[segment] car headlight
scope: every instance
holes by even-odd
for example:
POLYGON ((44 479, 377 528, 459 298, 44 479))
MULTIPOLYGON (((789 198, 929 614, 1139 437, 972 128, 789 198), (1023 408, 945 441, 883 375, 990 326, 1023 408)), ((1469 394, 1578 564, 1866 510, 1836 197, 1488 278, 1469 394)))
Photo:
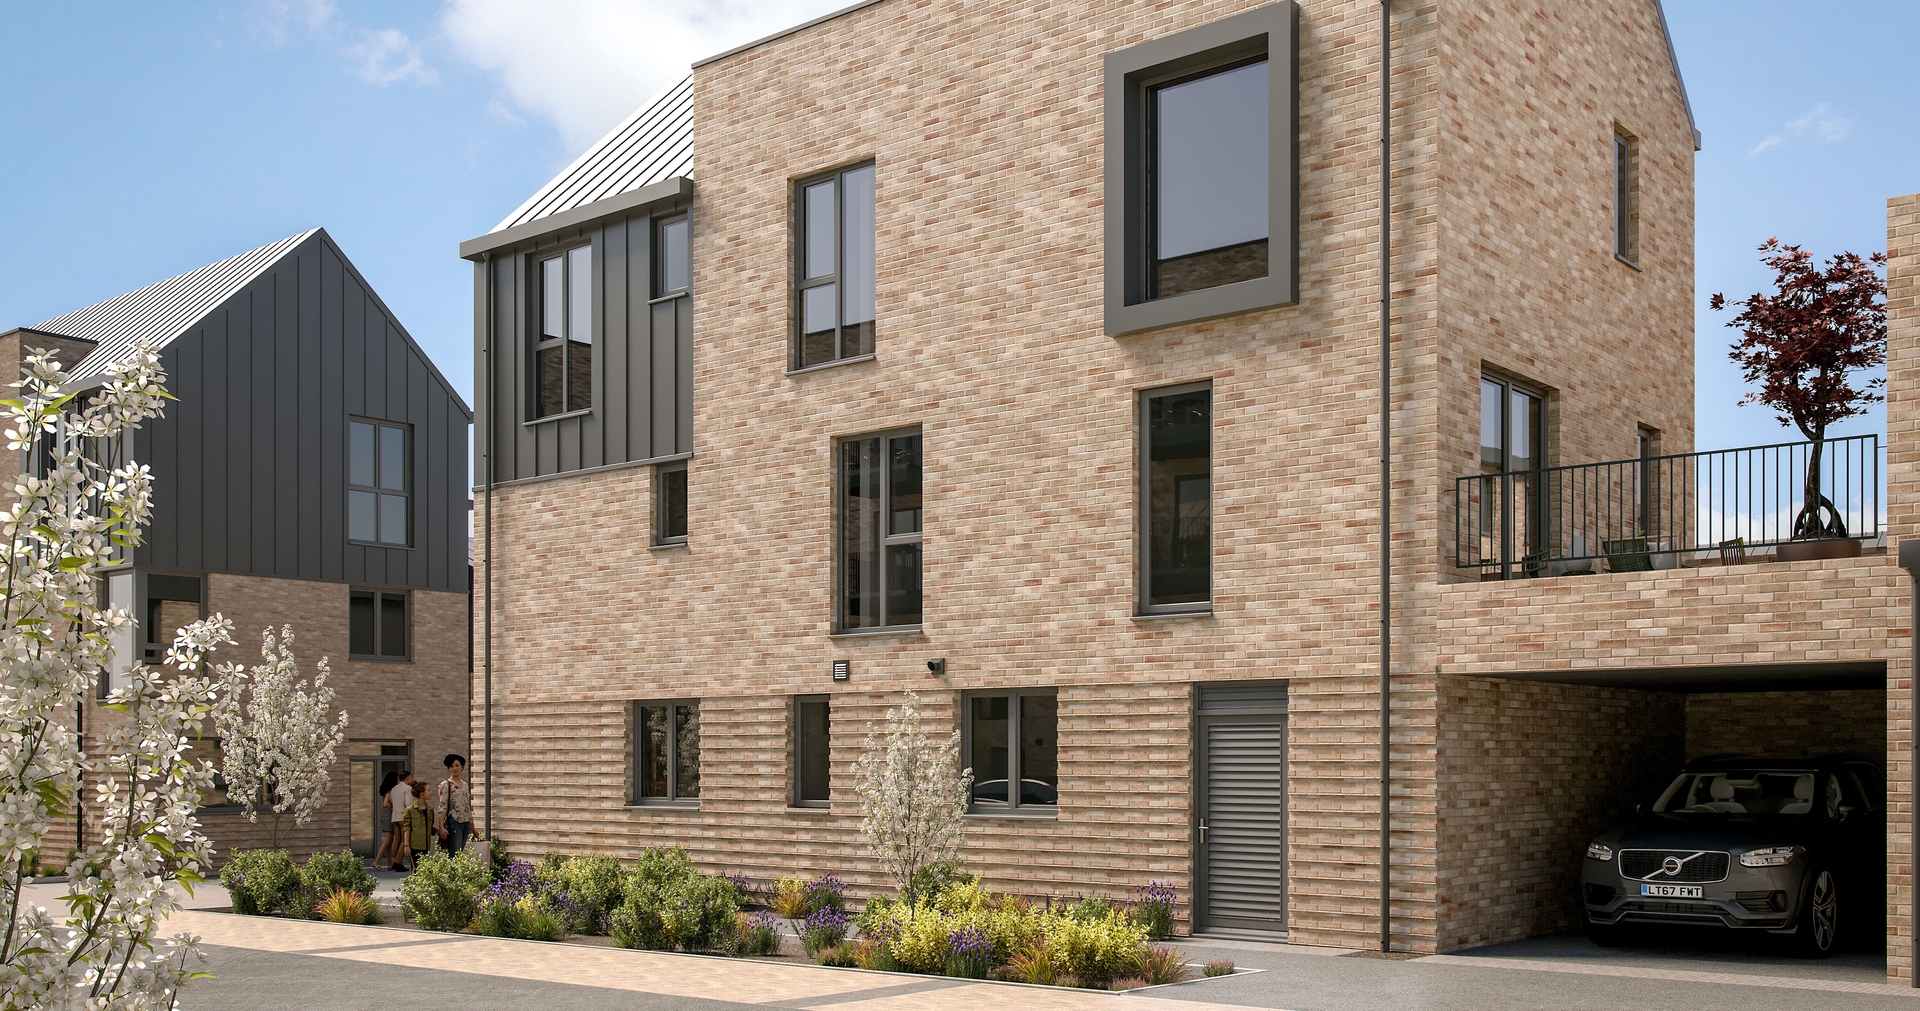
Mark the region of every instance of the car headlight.
POLYGON ((1776 846, 1756 849, 1741 853, 1739 859, 1742 866, 1749 867, 1773 867, 1787 865, 1805 850, 1798 846, 1776 846))
POLYGON ((1586 851, 1586 856, 1590 859, 1602 861, 1611 861, 1613 857, 1613 850, 1608 846, 1598 843, 1590 843, 1586 851))

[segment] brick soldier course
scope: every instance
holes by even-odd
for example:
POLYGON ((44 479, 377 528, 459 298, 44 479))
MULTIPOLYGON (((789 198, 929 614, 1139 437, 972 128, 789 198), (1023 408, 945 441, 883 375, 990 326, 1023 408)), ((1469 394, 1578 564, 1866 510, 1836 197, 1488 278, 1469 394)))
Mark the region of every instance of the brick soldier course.
MULTIPOLYGON (((1156 878, 1195 886, 1195 685, 1283 680, 1287 699, 1286 938, 1295 943, 1367 947, 1378 937, 1378 172, 1380 4, 1358 0, 1303 1, 1298 18, 1299 303, 1116 337, 1103 331, 1103 58, 1261 6, 1248 0, 1176 3, 880 0, 696 66, 691 85, 692 346, 686 545, 652 546, 657 463, 684 451, 587 466, 540 441, 541 474, 498 470, 492 495, 493 821, 511 847, 618 853, 677 842, 705 868, 758 875, 834 872, 862 891, 886 887, 861 848, 851 771, 869 724, 912 689, 937 730, 953 727, 962 691, 1008 687, 1058 690, 1058 817, 968 817, 964 860, 995 889, 1034 895, 1121 894, 1156 878), (835 635, 834 440, 913 426, 924 437, 923 622, 911 634, 835 635), (1211 381, 1212 610, 1203 616, 1138 616, 1139 392, 1211 381), (877 315, 874 360, 792 374, 794 182, 870 159, 876 168, 877 315), (697 810, 633 805, 632 703, 699 701, 701 787, 697 810), (831 807, 792 807, 793 695, 831 694, 831 807)), ((1454 479, 1479 472, 1481 375, 1526 380, 1546 393, 1546 465, 1631 458, 1644 428, 1671 454, 1693 449, 1693 125, 1657 5, 1650 0, 1583 4, 1393 5, 1394 594, 1392 939, 1398 949, 1445 951, 1577 926, 1574 881, 1583 840, 1733 728, 1793 725, 1792 746, 1904 750, 1905 585, 1889 557, 1490 582, 1452 568, 1454 479), (1887 665, 1889 691, 1690 693, 1559 683, 1586 672, 1840 663, 1887 665), (1637 245, 1631 263, 1614 256, 1614 139, 1633 138, 1637 245)), ((586 238, 600 256, 635 255, 630 221, 610 249, 609 198, 596 221, 518 219, 462 250, 478 261, 479 388, 529 350, 514 340, 528 255, 586 238)), ((1892 864, 1889 974, 1904 976, 1905 862, 1892 864)))

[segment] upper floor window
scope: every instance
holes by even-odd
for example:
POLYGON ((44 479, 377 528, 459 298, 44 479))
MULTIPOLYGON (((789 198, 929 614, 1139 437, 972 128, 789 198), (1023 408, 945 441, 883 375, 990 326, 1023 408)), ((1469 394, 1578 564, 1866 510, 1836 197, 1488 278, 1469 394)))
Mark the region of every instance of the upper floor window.
POLYGON ((146 606, 143 625, 147 662, 159 662, 180 629, 202 618, 202 581, 200 577, 146 573, 144 579, 146 590, 146 606))
POLYGON ((690 286, 690 222, 686 213, 671 217, 656 219, 654 226, 654 267, 653 298, 665 298, 685 294, 690 286))
POLYGON ((841 595, 840 629, 844 631, 920 625, 922 618, 921 593, 922 534, 922 437, 917 430, 843 440, 840 445, 839 502, 841 595))
POLYGON ((1503 561, 1503 566, 1522 563, 1536 555, 1543 545, 1545 519, 1540 470, 1547 466, 1544 449, 1545 434, 1544 396, 1537 390, 1503 377, 1485 374, 1481 382, 1481 470, 1483 474, 1509 474, 1481 496, 1482 558, 1503 561))
POLYGON ((1210 458, 1211 384, 1199 383, 1146 392, 1141 399, 1142 613, 1200 611, 1210 608, 1211 492, 1210 458))
POLYGON ((1125 333, 1296 301, 1294 259, 1294 4, 1278 3, 1109 55, 1106 61, 1107 117, 1106 315, 1108 333, 1125 333))
POLYGON ((1639 259, 1638 238, 1638 187, 1637 183, 1638 143, 1634 136, 1616 127, 1613 138, 1614 183, 1613 204, 1614 253, 1621 259, 1637 265, 1639 259))
POLYGON ((350 594, 350 656, 360 659, 400 660, 409 658, 409 599, 406 591, 353 590, 350 594))
POLYGON ((660 545, 683 544, 687 541, 687 487, 688 477, 687 464, 683 461, 660 465, 656 470, 655 525, 655 544, 660 545))
POLYGON ((408 427, 385 422, 351 420, 349 426, 349 467, 348 516, 350 540, 393 546, 406 546, 409 542, 408 427))
POLYGON ((875 165, 869 164, 804 181, 798 185, 796 235, 797 320, 794 367, 798 369, 867 356, 874 353, 875 297, 875 165))
POLYGON ((537 261, 535 273, 538 290, 538 333, 534 349, 535 418, 546 417, 591 408, 592 338, 592 246, 580 246, 537 261))

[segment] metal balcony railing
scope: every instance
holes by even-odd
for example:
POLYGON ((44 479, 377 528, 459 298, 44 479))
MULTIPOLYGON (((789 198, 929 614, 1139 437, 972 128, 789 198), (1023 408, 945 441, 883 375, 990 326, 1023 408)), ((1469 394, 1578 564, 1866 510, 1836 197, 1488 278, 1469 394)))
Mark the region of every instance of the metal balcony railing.
MULTIPOLYGON (((1493 579, 1592 572, 1671 568, 1708 560, 1743 561, 1749 552, 1792 541, 1814 444, 1801 442, 1463 477, 1456 484, 1455 566, 1493 579)), ((1851 539, 1877 539, 1882 528, 1881 449, 1877 434, 1825 440, 1819 487, 1851 539)))

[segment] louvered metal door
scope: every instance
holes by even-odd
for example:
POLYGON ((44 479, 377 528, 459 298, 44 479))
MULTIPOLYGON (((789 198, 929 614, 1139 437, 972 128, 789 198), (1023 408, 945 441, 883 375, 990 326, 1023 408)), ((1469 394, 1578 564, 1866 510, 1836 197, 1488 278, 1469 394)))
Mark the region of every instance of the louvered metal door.
POLYGON ((1235 687, 1203 690, 1198 700, 1197 866, 1196 917, 1198 929, 1282 933, 1286 928, 1286 702, 1284 688, 1235 687))

